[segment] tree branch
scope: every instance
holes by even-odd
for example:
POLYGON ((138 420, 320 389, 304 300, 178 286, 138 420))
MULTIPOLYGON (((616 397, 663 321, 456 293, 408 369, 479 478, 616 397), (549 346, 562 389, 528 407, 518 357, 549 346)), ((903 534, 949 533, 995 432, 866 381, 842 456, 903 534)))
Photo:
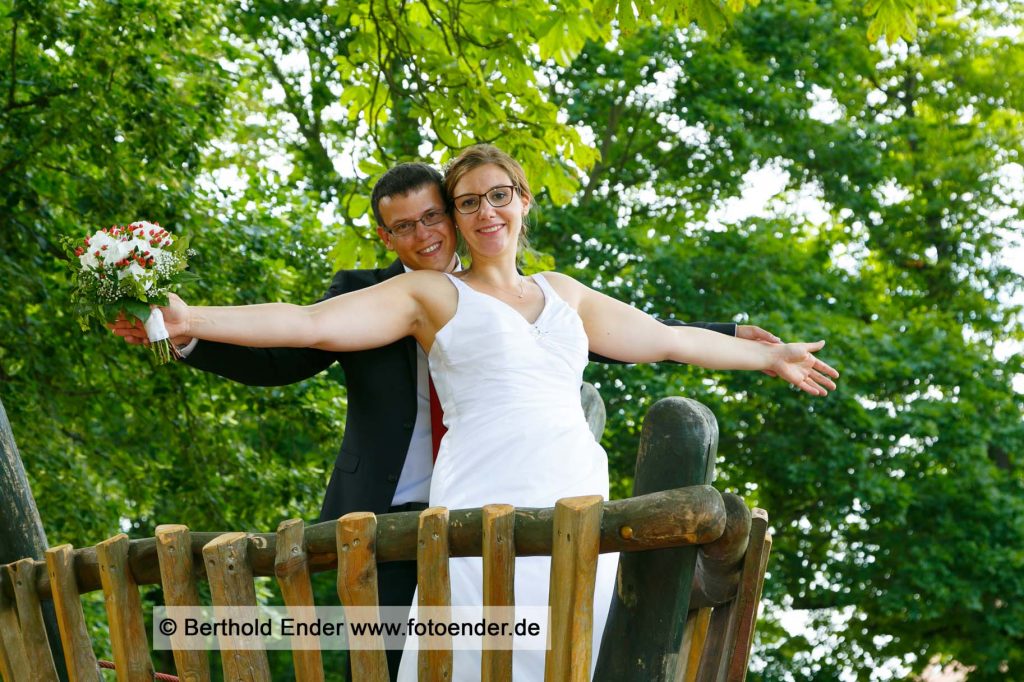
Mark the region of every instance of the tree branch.
POLYGON ((620 122, 623 109, 623 103, 621 99, 613 104, 609 111, 607 123, 600 147, 601 158, 595 164, 588 176, 588 182, 584 189, 581 203, 589 203, 598 184, 604 173, 612 165, 608 162, 611 151, 612 140, 620 122))
POLYGON ((17 34, 18 26, 18 22, 16 18, 12 23, 11 40, 11 59, 10 82, 8 96, 8 111, 14 107, 15 97, 16 71, 17 34))
MULTIPOLYGON (((336 174, 333 163, 322 139, 322 125, 311 98, 310 107, 306 107, 301 93, 296 91, 276 60, 264 50, 258 49, 259 53, 263 58, 272 76, 280 85, 285 95, 285 108, 296 120, 299 132, 306 143, 305 149, 300 148, 300 153, 304 153, 319 176, 329 178, 324 187, 317 181, 317 189, 331 192, 337 187, 340 181, 336 174)), ((312 86, 312 62, 307 56, 312 86)))
POLYGON ((38 95, 31 99, 19 102, 14 102, 14 90, 13 83, 10 93, 10 98, 4 111, 11 111, 17 109, 47 104, 51 98, 69 94, 73 94, 77 92, 78 87, 74 86, 67 88, 55 90, 50 92, 38 95))

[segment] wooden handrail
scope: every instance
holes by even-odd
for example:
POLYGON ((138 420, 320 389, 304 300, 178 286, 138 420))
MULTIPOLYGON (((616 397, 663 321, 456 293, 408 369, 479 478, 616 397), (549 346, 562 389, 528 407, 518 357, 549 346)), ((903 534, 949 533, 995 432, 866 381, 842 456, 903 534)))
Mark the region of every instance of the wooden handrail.
MULTIPOLYGON (((719 539, 726 527, 726 509, 721 494, 708 484, 658 492, 604 503, 600 552, 633 552, 654 549, 706 544, 719 539)), ((404 512, 377 516, 377 557, 380 562, 416 559, 416 539, 419 512, 404 512)), ((552 546, 551 531, 554 509, 520 508, 515 511, 515 551, 517 556, 550 555, 552 546)), ((481 509, 450 511, 450 556, 482 556, 481 509)), ((311 573, 337 568, 335 520, 307 527, 305 537, 311 573)), ((159 584, 160 574, 155 537, 130 541, 128 564, 137 584, 159 584)), ((274 576, 276 542, 274 533, 249 534, 248 553, 255 576, 274 576)), ((95 547, 75 549, 74 569, 80 593, 95 591, 101 587, 95 547)), ((41 599, 52 599, 45 562, 36 560, 34 568, 37 593, 41 599)), ((224 532, 191 532, 191 547, 194 555, 200 556, 203 547, 224 532)), ((0 591, 12 595, 10 582, 0 577, 0 591)), ((196 569, 203 577, 202 561, 196 561, 196 569)))

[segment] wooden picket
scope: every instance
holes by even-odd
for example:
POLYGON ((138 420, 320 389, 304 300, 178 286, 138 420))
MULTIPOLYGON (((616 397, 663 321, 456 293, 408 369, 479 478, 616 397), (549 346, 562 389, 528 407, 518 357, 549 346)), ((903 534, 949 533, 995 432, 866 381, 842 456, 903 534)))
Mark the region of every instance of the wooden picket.
POLYGON ((32 679, 36 682, 57 682, 58 678, 46 635, 40 602, 35 586, 35 565, 31 559, 23 559, 8 565, 8 573, 14 588, 15 599, 25 651, 31 664, 32 679))
MULTIPOLYGON (((507 618, 497 618, 495 609, 508 609, 514 606, 514 580, 515 570, 514 507, 510 505, 488 505, 483 508, 483 544, 482 548, 484 615, 488 622, 512 624, 507 618)), ((512 637, 510 629, 506 635, 489 635, 485 637, 482 655, 481 682, 510 682, 512 678, 512 637)))
MULTIPOLYGON (((0 671, 5 682, 14 682, 18 680, 31 680, 32 676, 28 656, 26 652, 16 606, 14 599, 6 595, 6 590, 0 589, 0 671)), ((0 588, 5 580, 7 571, 0 571, 0 588)))
POLYGON ((580 682, 589 679, 592 649, 593 601, 598 557, 600 549, 601 498, 596 496, 561 499, 556 505, 553 529, 553 543, 549 593, 551 646, 545 658, 545 682, 567 681, 580 682))
MULTIPOLYGON (((165 603, 169 607, 194 607, 200 605, 198 587, 194 569, 194 559, 191 549, 191 539, 189 529, 182 525, 161 525, 155 529, 156 548, 165 603)), ((182 648, 179 644, 182 633, 171 634, 171 641, 175 665, 180 677, 189 682, 210 682, 211 674, 209 659, 206 651, 182 648)))
POLYGON ((98 663, 92 648, 74 572, 74 554, 72 545, 64 544, 45 551, 45 558, 58 625, 65 655, 65 660, 71 682, 100 682, 98 663))
MULTIPOLYGON (((289 610, 289 615, 299 622, 312 622, 314 618, 314 600, 307 555, 304 542, 304 526, 302 520, 292 519, 281 523, 277 530, 275 571, 285 604, 289 610)), ((293 651, 296 682, 324 682, 324 673, 322 659, 318 646, 318 638, 309 636, 296 637, 298 646, 293 651)))
MULTIPOLYGON (((375 514, 365 512, 356 512, 345 515, 338 521, 336 537, 338 562, 337 588, 340 600, 344 607, 359 607, 376 611, 376 617, 365 619, 371 626, 380 622, 378 598, 376 545, 377 521, 375 514)), ((353 679, 368 682, 388 682, 389 678, 383 638, 379 635, 350 636, 350 657, 353 679)))
POLYGON ((129 542, 127 535, 121 533, 98 544, 96 550, 114 657, 117 662, 116 674, 118 682, 150 682, 153 678, 153 670, 144 623, 139 588, 128 566, 129 542))
MULTIPOLYGON (((249 540, 245 533, 237 532, 223 534, 206 545, 202 551, 214 606, 234 607, 239 606, 248 607, 257 605, 253 576, 247 552, 249 540)), ((270 670, 266 651, 260 648, 240 648, 237 637, 232 634, 220 634, 219 638, 224 680, 245 680, 249 682, 270 682, 270 670)))
MULTIPOLYGON (((430 607, 441 621, 450 621, 451 590, 450 586, 448 529, 449 523, 448 510, 442 507, 431 507, 421 513, 419 519, 417 562, 418 607, 430 607)), ((451 634, 436 636, 426 635, 420 636, 420 646, 418 654, 418 679, 422 682, 444 682, 452 678, 453 657, 451 647, 451 634)))

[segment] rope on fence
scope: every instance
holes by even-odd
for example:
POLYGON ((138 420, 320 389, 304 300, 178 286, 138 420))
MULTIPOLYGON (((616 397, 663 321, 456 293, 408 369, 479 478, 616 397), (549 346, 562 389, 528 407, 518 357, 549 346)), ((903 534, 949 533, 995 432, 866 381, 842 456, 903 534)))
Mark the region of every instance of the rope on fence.
MULTIPOLYGON (((173 675, 161 673, 154 673, 154 680, 157 680, 161 682, 179 682, 179 678, 173 675)), ((104 660, 99 660, 98 663, 100 668, 114 670, 116 665, 112 662, 104 660)))

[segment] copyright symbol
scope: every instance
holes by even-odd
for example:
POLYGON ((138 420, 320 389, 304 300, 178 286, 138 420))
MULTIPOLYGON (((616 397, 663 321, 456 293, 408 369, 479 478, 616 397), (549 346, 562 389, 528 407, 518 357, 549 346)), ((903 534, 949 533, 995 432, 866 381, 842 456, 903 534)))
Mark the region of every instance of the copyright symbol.
POLYGON ((158 625, 159 631, 166 636, 170 636, 176 633, 177 629, 177 625, 175 620, 168 618, 164 618, 158 625))

